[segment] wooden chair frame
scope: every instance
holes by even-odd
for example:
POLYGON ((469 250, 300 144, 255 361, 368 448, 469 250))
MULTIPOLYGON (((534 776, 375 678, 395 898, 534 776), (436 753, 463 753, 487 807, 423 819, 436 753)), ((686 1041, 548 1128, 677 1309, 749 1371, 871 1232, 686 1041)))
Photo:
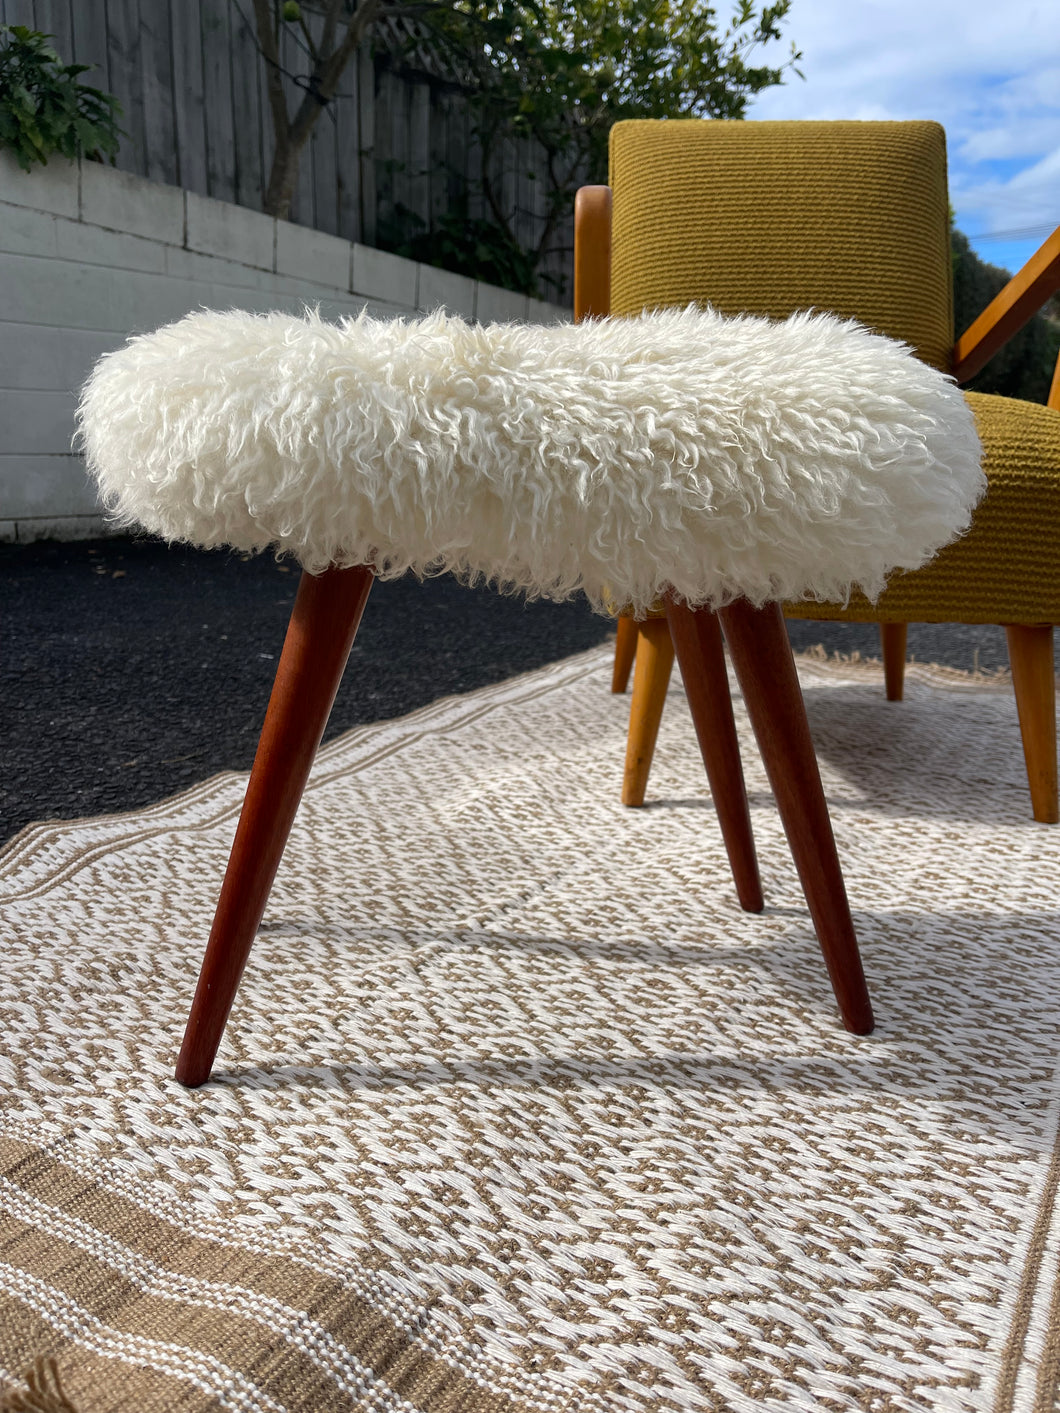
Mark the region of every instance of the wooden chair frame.
MULTIPOLYGON (((1055 677, 1053 661, 1053 624, 1008 624, 1005 628, 1034 818, 1041 823, 1060 823, 1055 677)), ((667 619, 639 621, 619 618, 611 691, 624 693, 635 661, 645 664, 635 677, 622 796, 624 805, 642 806, 674 655, 666 641, 667 619)), ((1060 287, 1060 230, 1059 226, 957 341, 953 351, 953 374, 959 384, 969 381, 1060 287)), ((610 316, 612 192, 608 186, 586 186, 576 193, 574 247, 574 312, 576 320, 610 316)), ((880 623, 887 699, 900 701, 903 694, 907 623, 880 623)), ((1060 360, 1058 356, 1046 405, 1060 411, 1060 360)))

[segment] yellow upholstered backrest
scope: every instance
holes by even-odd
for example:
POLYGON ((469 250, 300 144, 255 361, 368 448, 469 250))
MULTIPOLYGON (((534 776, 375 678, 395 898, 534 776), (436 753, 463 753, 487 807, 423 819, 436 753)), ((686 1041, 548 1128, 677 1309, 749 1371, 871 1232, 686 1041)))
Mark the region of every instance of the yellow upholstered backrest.
POLYGON ((709 303, 725 314, 749 313, 781 318, 797 310, 813 308, 856 318, 877 331, 908 342, 926 362, 949 371, 953 344, 952 278, 949 248, 945 139, 942 127, 932 122, 662 120, 618 122, 610 132, 610 183, 613 190, 612 315, 636 314, 643 309, 709 303))

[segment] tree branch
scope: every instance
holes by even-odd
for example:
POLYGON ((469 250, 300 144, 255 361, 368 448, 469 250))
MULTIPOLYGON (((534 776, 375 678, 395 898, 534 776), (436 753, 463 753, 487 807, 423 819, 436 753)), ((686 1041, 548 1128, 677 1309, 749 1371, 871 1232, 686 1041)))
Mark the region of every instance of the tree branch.
POLYGON ((350 20, 341 45, 325 63, 320 79, 321 94, 327 99, 333 96, 346 63, 362 41, 366 33, 377 17, 381 0, 361 0, 350 20))

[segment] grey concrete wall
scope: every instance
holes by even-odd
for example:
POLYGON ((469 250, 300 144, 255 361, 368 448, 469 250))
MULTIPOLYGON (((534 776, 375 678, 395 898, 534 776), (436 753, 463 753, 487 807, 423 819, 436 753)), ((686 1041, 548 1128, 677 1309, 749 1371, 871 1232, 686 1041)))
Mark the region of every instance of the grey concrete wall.
POLYGON ((81 459, 70 451, 77 391, 98 355, 120 345, 130 333, 148 331, 198 308, 301 311, 305 304, 318 304, 325 319, 362 311, 381 317, 408 316, 440 307, 479 322, 513 319, 545 324, 570 317, 570 311, 345 240, 91 162, 72 164, 58 157, 27 175, 6 152, 0 152, 0 541, 87 537, 107 532, 81 459))

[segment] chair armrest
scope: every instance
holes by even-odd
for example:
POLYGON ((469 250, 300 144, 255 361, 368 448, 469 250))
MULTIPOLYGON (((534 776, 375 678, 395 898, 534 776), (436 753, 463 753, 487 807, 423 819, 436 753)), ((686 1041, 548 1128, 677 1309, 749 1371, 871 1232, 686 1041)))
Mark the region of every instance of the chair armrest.
POLYGON ((574 218, 574 318, 577 323, 583 319, 606 317, 610 312, 611 237, 612 192, 609 186, 583 186, 576 191, 574 218))
POLYGON ((954 350, 952 371, 959 384, 970 380, 1060 287, 1060 226, 1008 283, 958 340, 954 350))

